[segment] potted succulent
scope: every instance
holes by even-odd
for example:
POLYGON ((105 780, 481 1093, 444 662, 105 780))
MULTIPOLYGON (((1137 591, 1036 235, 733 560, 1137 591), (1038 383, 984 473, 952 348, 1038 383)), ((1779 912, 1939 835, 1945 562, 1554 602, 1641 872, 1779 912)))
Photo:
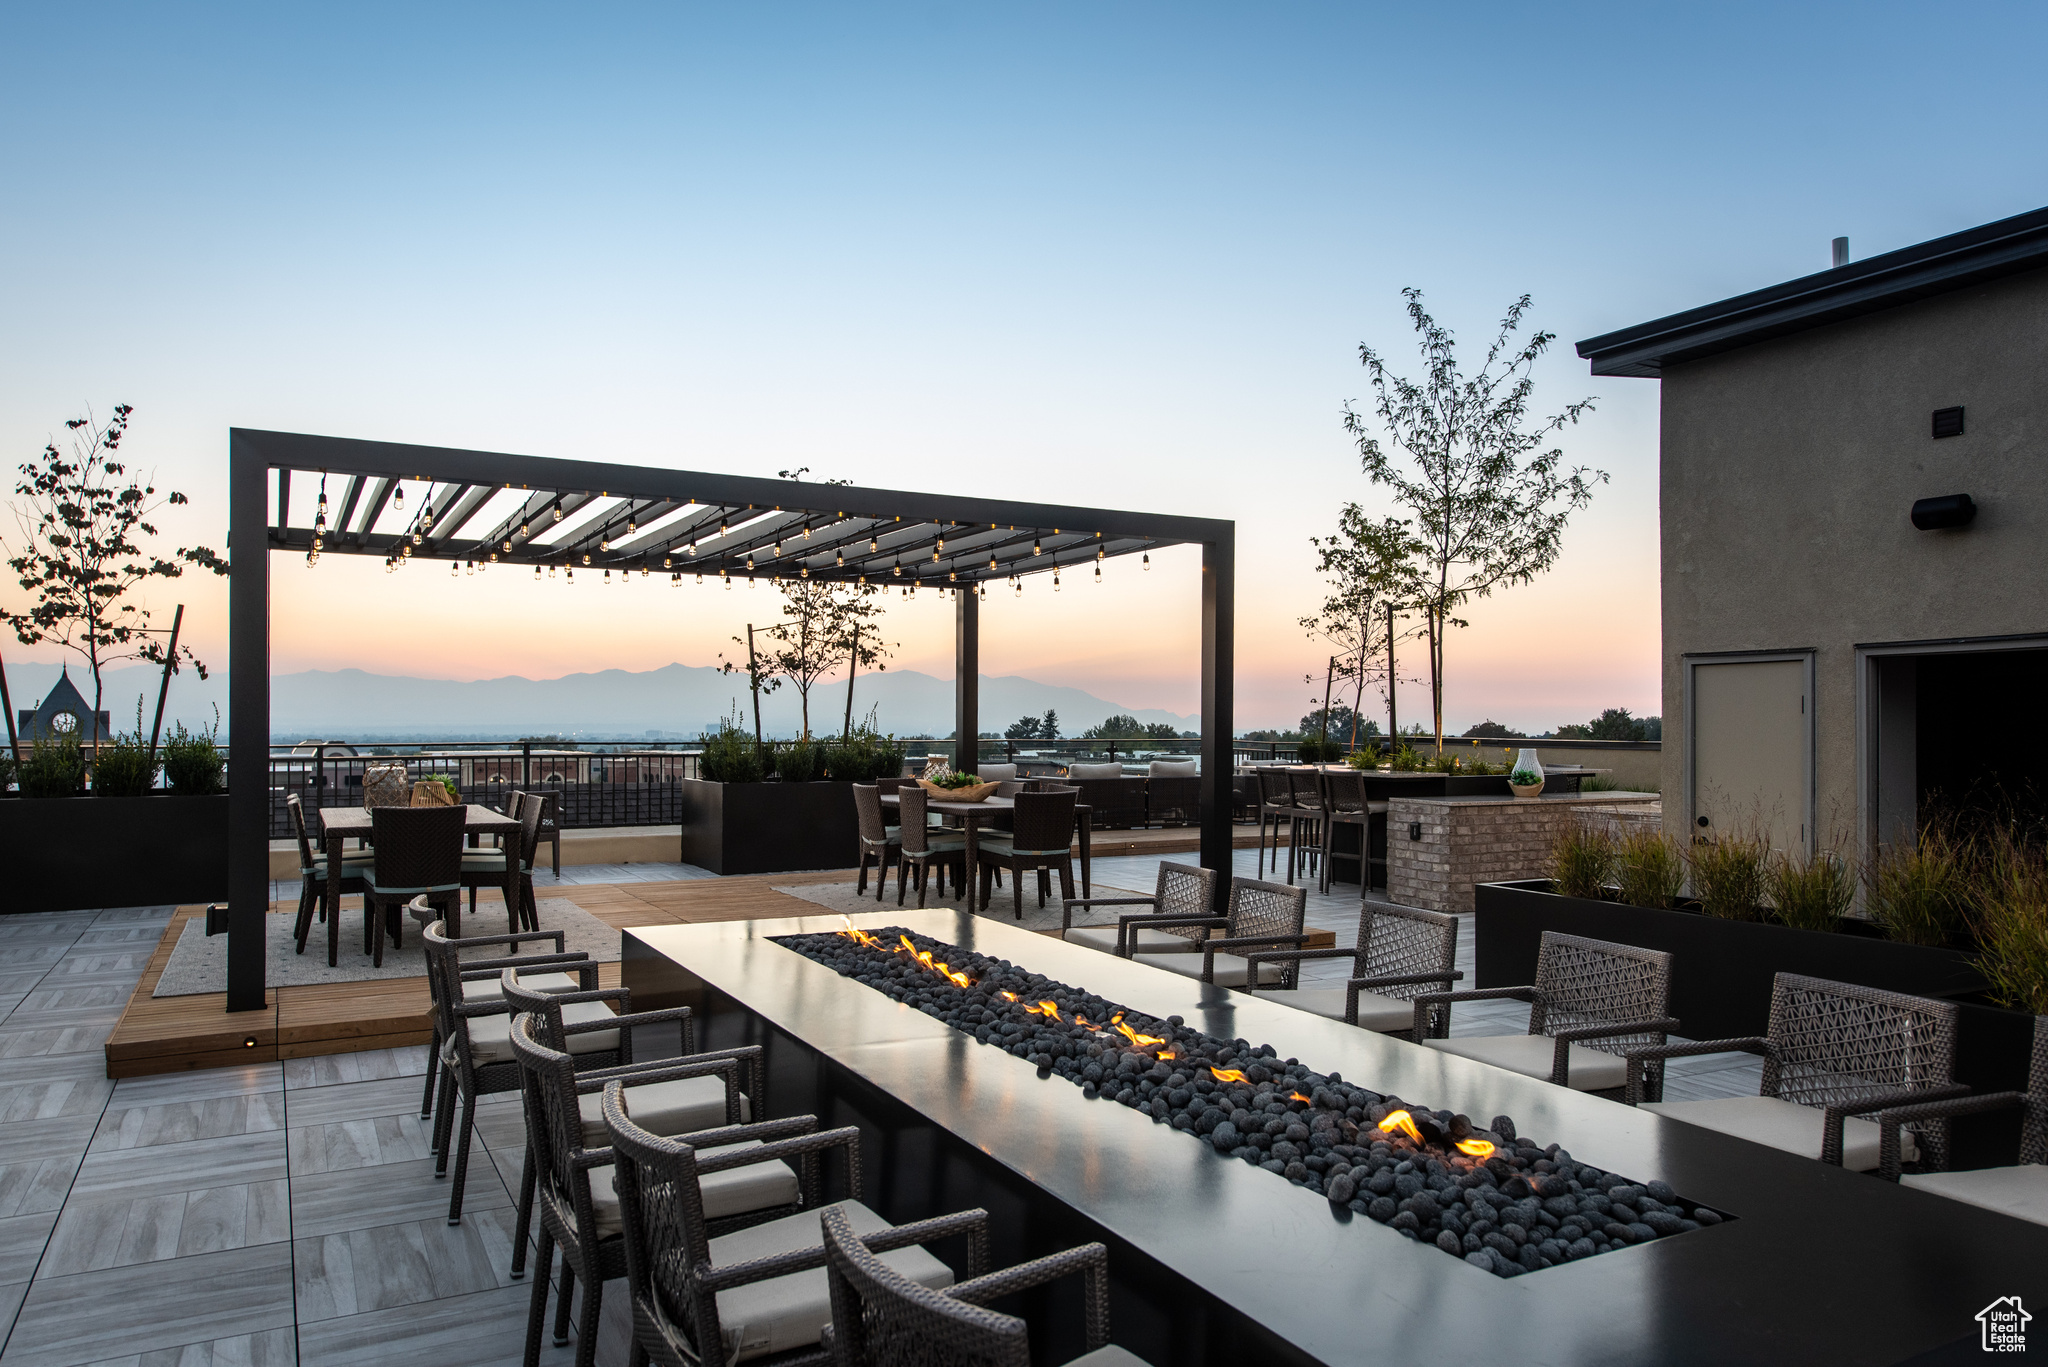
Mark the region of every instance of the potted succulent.
POLYGON ((1519 799, 1529 799, 1537 797, 1542 791, 1544 784, 1544 776, 1540 771, 1517 767, 1509 776, 1509 787, 1514 796, 1519 799))
POLYGON ((999 783, 981 781, 977 775, 948 770, 935 779, 918 779, 919 784, 935 797, 942 800, 972 803, 984 801, 998 790, 999 783))

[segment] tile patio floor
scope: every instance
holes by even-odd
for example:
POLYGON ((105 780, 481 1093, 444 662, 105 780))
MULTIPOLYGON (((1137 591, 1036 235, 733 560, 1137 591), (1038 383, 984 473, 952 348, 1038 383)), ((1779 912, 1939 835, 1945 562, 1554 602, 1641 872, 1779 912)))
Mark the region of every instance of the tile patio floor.
MULTIPOLYGON (((110 1082, 104 1075, 103 1043, 167 922, 169 907, 0 917, 0 1326, 0 1367, 282 1367, 286 1364, 469 1367, 518 1362, 531 1284, 507 1274, 523 1131, 513 1097, 489 1104, 481 1112, 461 1227, 446 1225, 447 1182, 435 1179, 418 1110, 426 1050, 392 1050, 110 1082)), ((1755 1093, 1758 1063, 1744 1055, 1674 1064, 1666 1091, 1673 1099, 1755 1093)), ((1325 897, 1310 889, 1309 923, 1351 943, 1357 927, 1356 893, 1340 888, 1325 897)), ((1521 1032, 1527 1016, 1511 1004, 1458 1007, 1454 1034, 1521 1032)), ((1095 878, 1109 885, 1150 888, 1158 856, 1096 860, 1095 878)), ((622 1298, 607 1298, 597 1360, 625 1362, 622 1298)), ((646 881, 665 866, 629 865, 612 881, 646 881)), ((544 1340, 543 1363, 566 1364, 574 1351, 544 1340)), ((1311 979, 1344 977, 1339 961, 1318 965, 1311 979)), ((1460 940, 1460 966, 1471 972, 1470 926, 1460 940)), ((1240 873, 1252 874, 1257 852, 1239 851, 1240 873)))

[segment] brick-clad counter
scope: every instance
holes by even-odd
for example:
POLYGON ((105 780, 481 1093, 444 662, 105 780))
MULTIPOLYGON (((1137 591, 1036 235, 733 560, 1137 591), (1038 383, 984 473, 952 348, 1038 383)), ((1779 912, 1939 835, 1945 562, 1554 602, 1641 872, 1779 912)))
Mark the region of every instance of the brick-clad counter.
POLYGON ((1542 877, 1555 839, 1581 812, 1623 809, 1661 801, 1656 793, 1599 792, 1523 799, 1496 797, 1420 797, 1391 799, 1388 814, 1388 900, 1399 904, 1447 912, 1471 912, 1474 907, 1474 888, 1481 883, 1542 877))

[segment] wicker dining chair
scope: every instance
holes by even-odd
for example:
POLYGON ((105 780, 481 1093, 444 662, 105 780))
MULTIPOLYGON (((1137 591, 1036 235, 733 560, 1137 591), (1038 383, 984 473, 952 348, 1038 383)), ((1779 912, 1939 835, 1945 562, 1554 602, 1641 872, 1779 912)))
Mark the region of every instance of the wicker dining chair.
MULTIPOLYGON (((1968 1089, 1952 1080, 1959 1012, 1956 1004, 1788 973, 1775 976, 1767 1035, 1640 1046, 1627 1058, 1627 1100, 1650 1111, 1857 1171, 1873 1171, 1882 1165, 1880 1124, 1866 1115, 1961 1095, 1968 1089), (1661 1069, 1667 1059, 1733 1051, 1760 1054, 1765 1062, 1758 1096, 1663 1103, 1661 1069)), ((1947 1119, 1935 1116, 1903 1127, 1901 1162, 1922 1158, 1938 1166, 1946 1162, 1947 1119)))
MULTIPOLYGON (((1393 904, 1363 903, 1354 949, 1255 950, 1243 955, 1248 968, 1262 964, 1352 958, 1352 975, 1343 988, 1294 988, 1273 997, 1274 1002, 1381 1033, 1412 1037, 1414 1026, 1413 998, 1426 986, 1447 990, 1465 975, 1455 967, 1459 922, 1458 916, 1393 904)), ((1254 990, 1258 983, 1246 972, 1246 990, 1254 990)))
POLYGON ((987 1302, 1078 1274, 1083 1277, 1083 1331, 1087 1352, 1066 1367, 1147 1367, 1143 1360, 1109 1343, 1108 1256, 1101 1242, 1082 1245, 936 1290, 903 1276, 871 1251, 842 1210, 830 1207, 821 1214, 832 1323, 829 1335, 835 1367, 927 1367, 936 1362, 984 1367, 1031 1367, 1028 1327, 1023 1319, 984 1308, 987 1302))
POLYGON ((1680 1027, 1668 1012, 1673 957, 1666 952, 1546 931, 1541 937, 1534 985, 1420 994, 1412 999, 1414 1038, 1430 1047, 1582 1091, 1621 1095, 1629 1079, 1628 1051, 1664 1044, 1666 1033, 1680 1027), (1484 1000, 1520 1000, 1531 1004, 1526 1034, 1447 1038, 1452 1003, 1484 1000))
POLYGON ((1876 1117, 1880 1128, 1880 1175, 1908 1186, 2041 1224, 2048 1224, 2048 1016, 2035 1017, 2028 1091, 1994 1093, 1913 1104, 1883 1111, 1876 1117), (1907 1126, 2017 1107, 2024 1111, 2015 1165, 1957 1172, 1946 1171, 1946 1153, 1931 1154, 1922 1146, 1919 1173, 1902 1174, 1904 1130, 1907 1126))
POLYGON ((1287 882, 1293 883, 1299 861, 1301 873, 1319 870, 1327 864, 1323 857, 1328 833, 1323 794, 1324 773, 1319 766, 1291 768, 1286 770, 1292 804, 1296 812, 1290 840, 1287 882))
POLYGON ((1319 890, 1327 895, 1333 878, 1333 863, 1339 859, 1357 861, 1361 896, 1373 887, 1372 869, 1387 867, 1385 854, 1374 857, 1372 836, 1376 823, 1384 838, 1388 803, 1368 799, 1364 775, 1356 771, 1327 771, 1320 774, 1319 793, 1324 833, 1319 890), (1359 848, 1357 855, 1336 853, 1335 831, 1341 826, 1352 826, 1358 830, 1359 848))
MULTIPOLYGON (((1198 947, 1200 955, 1178 953, 1133 955, 1137 962, 1223 987, 1245 987, 1252 968, 1242 956, 1246 952, 1261 949, 1302 948, 1308 939, 1303 932, 1308 888, 1235 877, 1230 882, 1227 916, 1159 918, 1161 926, 1172 920, 1221 932, 1204 939, 1198 947)), ((1263 964, 1257 967, 1261 984, 1293 990, 1299 977, 1296 964, 1291 962, 1263 964)))
POLYGON ((897 861, 897 853, 900 843, 900 826, 892 827, 886 823, 880 800, 880 785, 852 784, 852 790, 856 811, 860 847, 857 895, 866 893, 869 859, 876 861, 876 900, 881 901, 889 870, 897 861))
POLYGON ((956 901, 965 892, 965 834, 948 834, 932 828, 928 822, 928 792, 915 784, 899 788, 898 905, 902 906, 911 869, 916 868, 917 902, 919 909, 925 909, 928 877, 935 866, 938 872, 940 894, 944 893, 946 869, 950 866, 956 871, 954 894, 956 901))
POLYGON ((459 925, 462 859, 467 810, 459 805, 436 807, 379 807, 372 810, 372 831, 375 859, 363 874, 364 952, 373 954, 374 965, 381 967, 385 936, 401 947, 405 905, 415 897, 425 896, 430 904, 450 911, 459 925))
POLYGON ((1176 924, 1172 929, 1151 929, 1146 924, 1154 917, 1199 917, 1212 915, 1217 871, 1164 860, 1158 866, 1155 892, 1151 897, 1125 896, 1066 899, 1063 904, 1062 938, 1067 942, 1128 957, 1128 952, 1157 953, 1195 953, 1209 932, 1206 925, 1176 924), (1150 913, 1120 913, 1116 926, 1072 924, 1075 908, 1149 906, 1150 913))
POLYGON ((1008 867, 1013 876, 1013 902, 1016 919, 1023 920, 1023 876, 1028 869, 1038 873, 1038 906, 1043 907, 1049 892, 1049 873, 1057 867, 1062 899, 1071 897, 1074 891, 1072 846, 1075 830, 1077 793, 1070 787, 1055 791, 1018 794, 1012 810, 1013 829, 1005 834, 984 834, 977 839, 977 862, 981 875, 980 902, 986 907, 995 870, 1008 867))
MULTIPOLYGON (((953 1283, 953 1271, 919 1245, 962 1233, 969 1238, 969 1276, 979 1275, 986 1262, 985 1212, 973 1211, 896 1227, 862 1204, 859 1132, 854 1126, 818 1132, 814 1116, 768 1123, 790 1127, 788 1137, 769 1138, 766 1126, 756 1128, 760 1146, 712 1151, 754 1137, 742 1128, 664 1139, 634 1121, 626 1088, 615 1080, 605 1087, 603 1104, 635 1337, 634 1361, 672 1367, 748 1362, 760 1367, 825 1367, 831 1356, 820 1340, 832 1313, 818 1211, 842 1209, 854 1231, 896 1271, 928 1288, 953 1283), (802 1211, 714 1237, 708 1179, 755 1164, 797 1161, 802 1211), (835 1148, 844 1151, 847 1198, 823 1206, 822 1156, 835 1148)), ((537 1319, 530 1322, 529 1339, 538 1340, 537 1319)), ((542 1240, 551 1238, 544 1219, 542 1240)))
MULTIPOLYGON (((296 793, 287 795, 286 802, 298 844, 301 893, 294 929, 296 953, 304 954, 316 908, 322 923, 339 909, 327 906, 327 855, 312 848, 300 797, 296 793)), ((372 850, 345 851, 342 867, 342 893, 361 890, 363 870, 375 859, 372 850)))
POLYGON ((519 829, 497 848, 464 849, 461 864, 461 881, 468 893, 469 913, 474 916, 478 891, 482 887, 504 889, 509 864, 516 865, 519 887, 516 901, 507 905, 508 932, 516 933, 523 929, 538 929, 537 908, 532 881, 543 803, 536 798, 528 802, 523 794, 513 794, 520 799, 517 812, 506 812, 520 822, 519 829))
POLYGON ((1275 870, 1280 866, 1279 836, 1283 825, 1289 827, 1291 837, 1293 824, 1300 814, 1294 803, 1292 786, 1285 767, 1263 766, 1254 770, 1258 791, 1259 850, 1257 872, 1260 879, 1265 876, 1268 823, 1272 826, 1272 857, 1275 870))
MULTIPOLYGON (((431 1143, 436 1159, 436 1177, 446 1175, 452 1148, 455 1162, 448 1223, 460 1223, 476 1110, 481 1097, 515 1091, 521 1083, 510 1045, 511 1010, 502 995, 502 971, 508 965, 577 972, 581 980, 573 989, 599 999, 579 1000, 563 1007, 566 1021, 595 1028, 575 1034, 568 1045, 584 1067, 608 1067, 632 1063, 632 1033, 608 1027, 616 1018, 605 1002, 617 1000, 623 1009, 631 1009, 627 989, 599 989, 593 967, 564 963, 559 955, 461 962, 457 946, 493 940, 508 942, 515 937, 471 937, 461 942, 447 937, 441 922, 423 930, 431 998, 436 1003, 440 1020, 439 1077, 431 1143), (490 982, 488 992, 479 992, 468 985, 481 980, 490 982)), ((524 939, 546 938, 550 933, 523 932, 524 939)))

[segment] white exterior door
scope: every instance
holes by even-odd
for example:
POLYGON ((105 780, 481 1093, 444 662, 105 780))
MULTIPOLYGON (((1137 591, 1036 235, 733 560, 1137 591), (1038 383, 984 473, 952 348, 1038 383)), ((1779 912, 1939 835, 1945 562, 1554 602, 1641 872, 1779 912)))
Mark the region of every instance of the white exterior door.
POLYGON ((1778 850, 1804 852, 1810 848, 1812 797, 1812 713, 1809 661, 1805 657, 1689 661, 1690 735, 1690 814, 1696 836, 1758 831, 1778 850))

